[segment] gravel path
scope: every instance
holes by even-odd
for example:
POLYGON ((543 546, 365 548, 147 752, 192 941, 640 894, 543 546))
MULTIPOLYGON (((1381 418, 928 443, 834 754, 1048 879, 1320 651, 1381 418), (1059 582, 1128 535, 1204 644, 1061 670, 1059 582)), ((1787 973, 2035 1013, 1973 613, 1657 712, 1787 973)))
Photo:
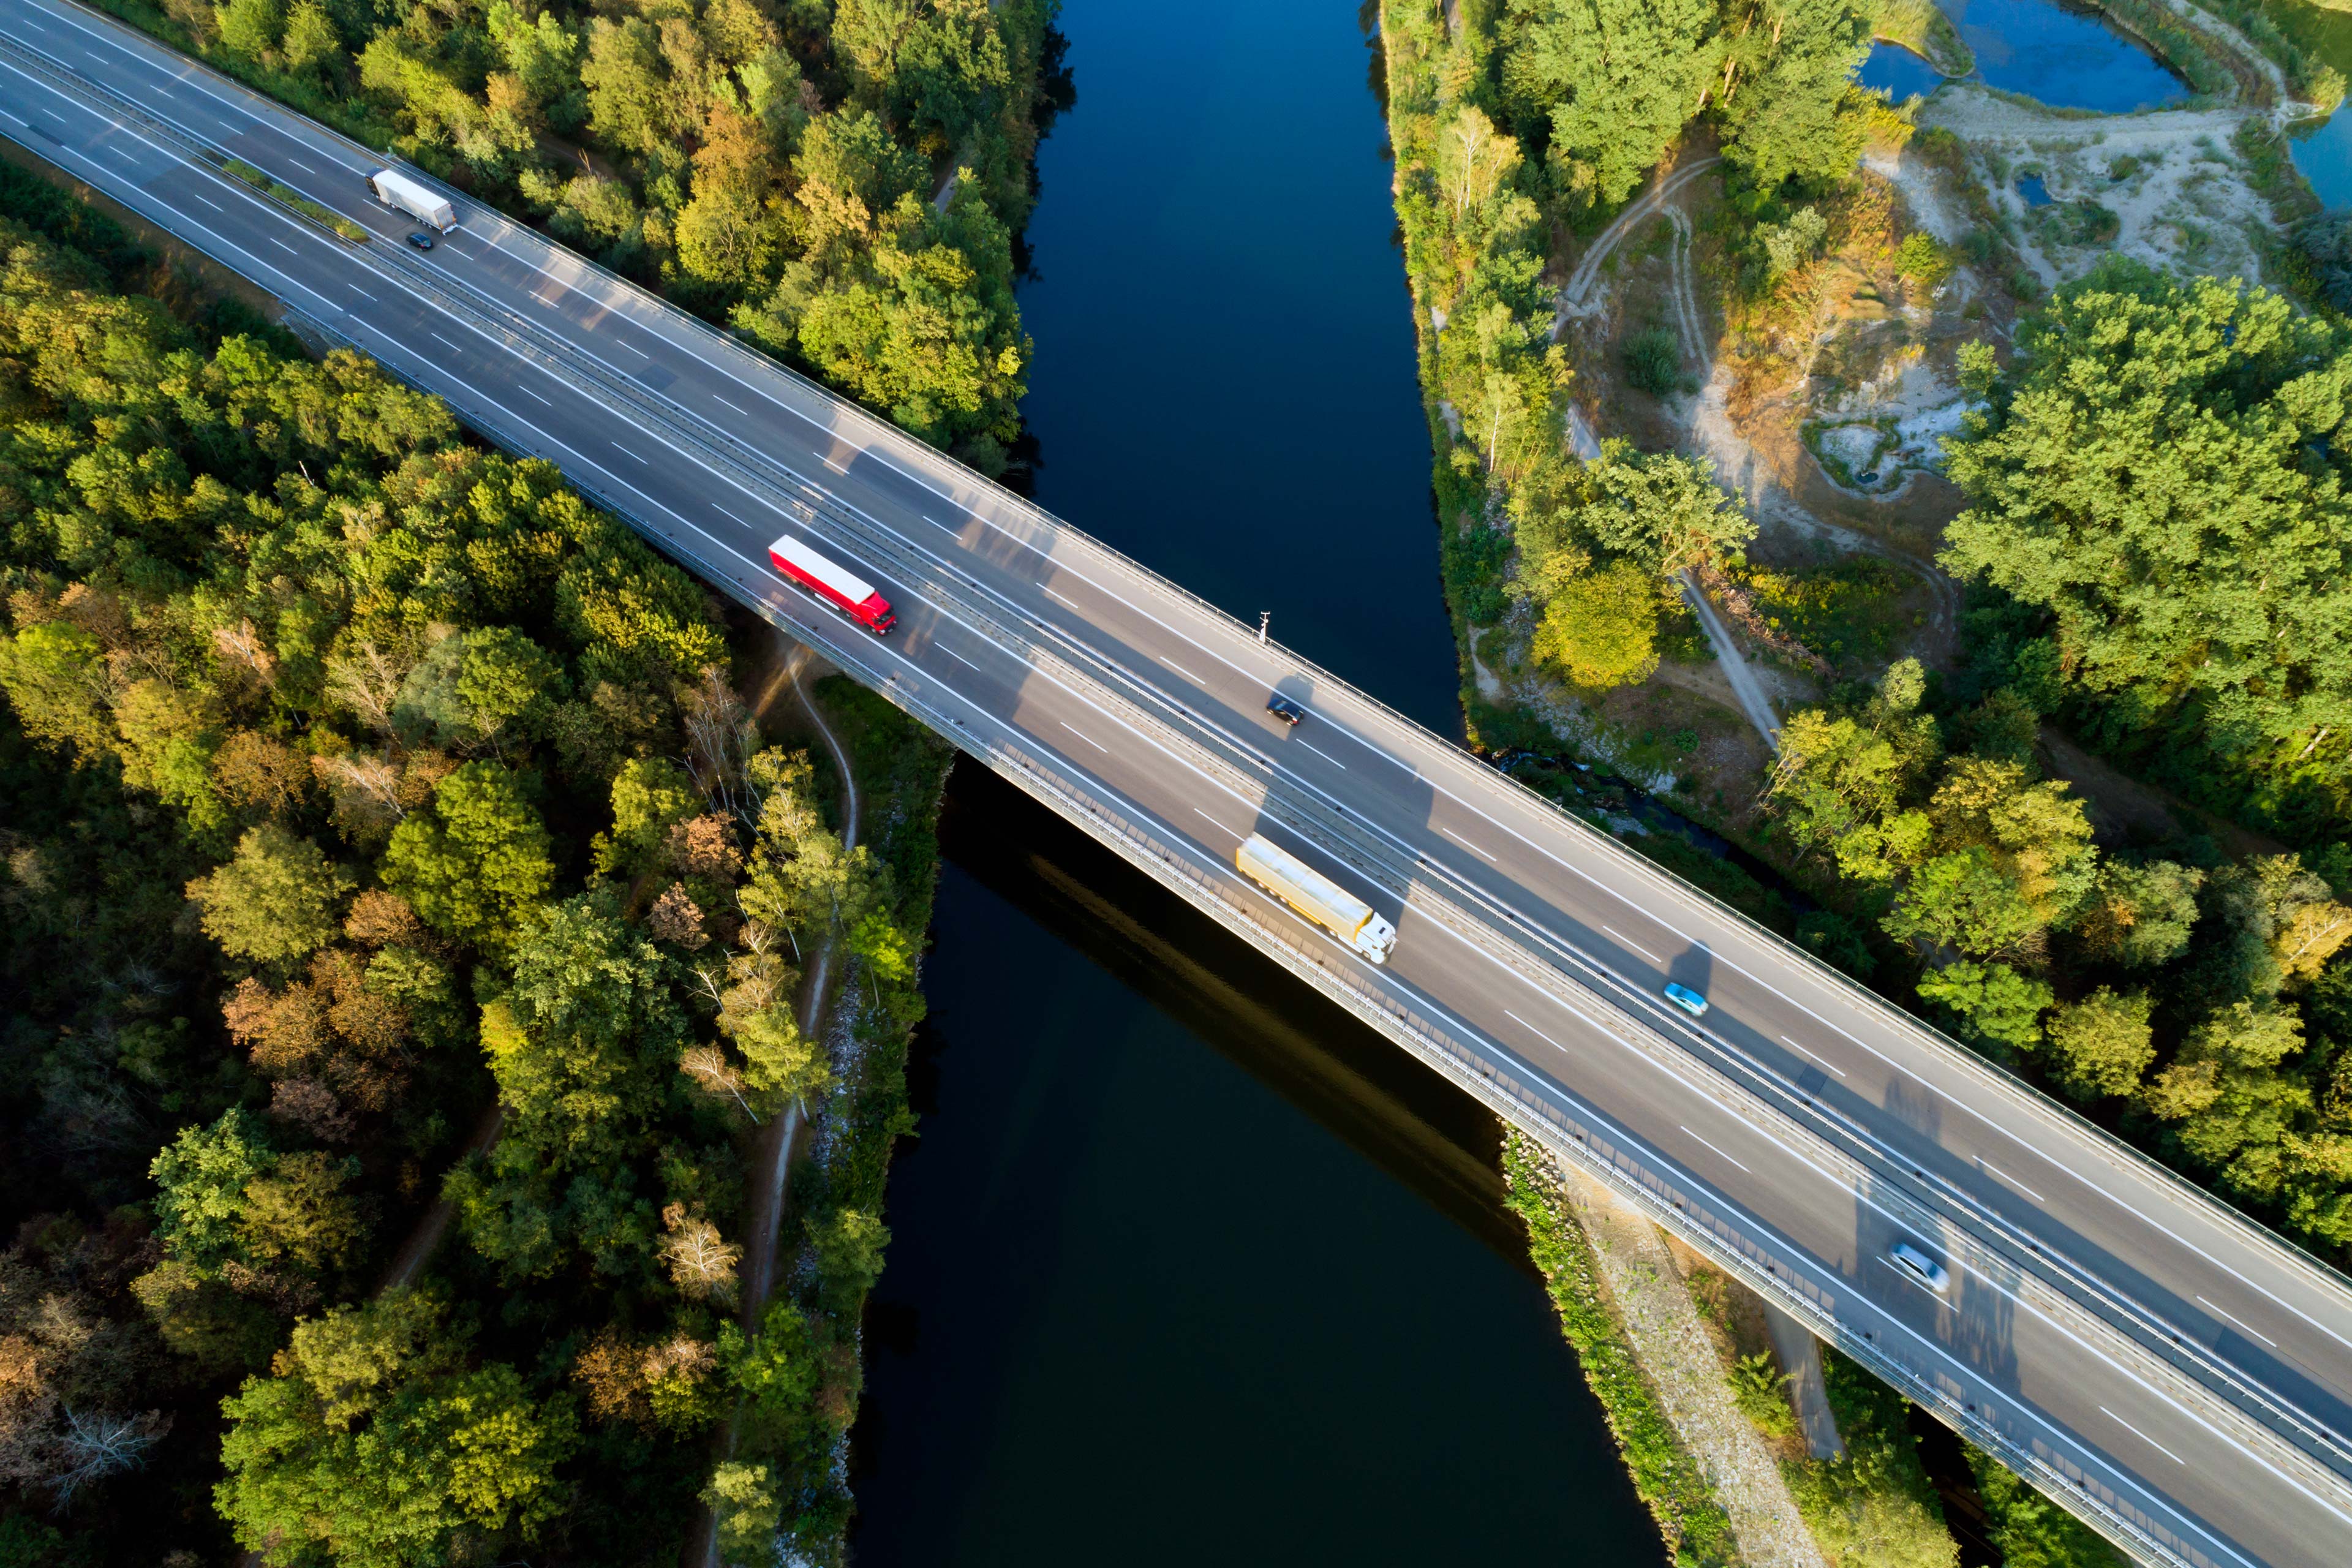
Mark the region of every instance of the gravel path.
POLYGON ((1822 1555, 1790 1498, 1777 1461, 1732 1400, 1724 1366, 1663 1238, 1652 1222, 1620 1205, 1591 1177, 1570 1172, 1562 1194, 1591 1243, 1598 1269, 1633 1349, 1682 1442, 1706 1473, 1730 1521, 1744 1561, 1753 1568, 1826 1568, 1822 1555))

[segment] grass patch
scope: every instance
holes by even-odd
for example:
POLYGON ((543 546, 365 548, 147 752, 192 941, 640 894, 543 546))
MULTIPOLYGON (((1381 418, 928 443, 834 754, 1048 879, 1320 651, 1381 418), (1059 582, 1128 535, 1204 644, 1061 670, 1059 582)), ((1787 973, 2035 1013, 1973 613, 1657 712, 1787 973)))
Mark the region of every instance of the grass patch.
POLYGON ((366 243, 371 237, 365 228, 238 159, 232 158, 223 161, 223 171, 352 243, 366 243))
POLYGON ((1976 67, 1973 54, 1949 18, 1933 0, 1881 0, 1873 26, 1873 37, 1900 46, 1921 57, 1946 77, 1964 77, 1976 67))
POLYGON ((1507 1203, 1527 1224, 1531 1258, 1545 1278, 1561 1324, 1623 1454, 1637 1489, 1656 1518, 1675 1563, 1694 1568, 1734 1564, 1739 1560, 1727 1517, 1695 1460, 1681 1444, 1602 1296, 1588 1239, 1567 1212, 1559 1190, 1559 1173, 1538 1145, 1515 1130, 1507 1133, 1503 1155, 1510 1189, 1507 1203))
POLYGON ((1944 1521, 1939 1499, 1925 1470, 1907 1426, 1907 1405, 1902 1396, 1849 1360, 1825 1347, 1822 1355, 1828 1399, 1848 1452, 1836 1460, 1793 1460, 1783 1463, 1792 1497, 1832 1568, 1876 1568, 1897 1563, 1908 1568, 1958 1568, 1958 1549, 1944 1521))

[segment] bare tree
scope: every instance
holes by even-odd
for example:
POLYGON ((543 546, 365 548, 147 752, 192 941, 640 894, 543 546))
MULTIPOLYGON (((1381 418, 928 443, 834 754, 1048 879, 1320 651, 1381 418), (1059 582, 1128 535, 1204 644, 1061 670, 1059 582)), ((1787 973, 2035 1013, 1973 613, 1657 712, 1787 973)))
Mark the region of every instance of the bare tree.
POLYGON ((743 1249, 725 1240, 716 1226, 698 1215, 690 1215, 684 1204, 673 1203, 663 1210, 663 1221, 667 1236, 660 1249, 673 1283, 689 1298, 731 1303, 737 1291, 737 1269, 743 1249))

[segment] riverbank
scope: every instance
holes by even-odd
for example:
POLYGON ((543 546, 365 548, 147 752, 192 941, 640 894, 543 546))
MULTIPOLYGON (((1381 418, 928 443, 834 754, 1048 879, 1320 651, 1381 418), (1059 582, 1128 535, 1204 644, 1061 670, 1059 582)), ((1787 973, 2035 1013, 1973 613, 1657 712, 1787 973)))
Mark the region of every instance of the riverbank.
MULTIPOLYGON (((1474 743, 1580 754, 1658 789, 1673 807, 1751 848, 1785 878, 1797 868, 1761 806, 1779 704, 1796 708, 1910 653, 1949 667, 1959 658, 1960 594, 1933 559, 1958 498, 1942 478, 1938 443, 1974 403, 1963 346, 2006 339, 2024 309, 2071 271, 2055 251, 2085 240, 2004 206, 1948 131, 1915 148, 1910 120, 1880 108, 1867 121, 1870 168, 1843 183, 1825 172, 1802 189, 1756 188, 1706 127, 1685 127, 1633 201, 1580 205, 1556 183, 1557 146, 1539 171, 1521 156, 1514 125, 1486 119, 1474 84, 1499 45, 1438 5, 1388 0, 1381 36, 1448 592, 1474 743), (1718 558, 1685 558, 1724 625, 1692 625, 1674 605, 1610 620, 1640 588, 1638 542, 1609 538, 1578 478, 1658 449, 1703 454, 1759 527, 1718 558), (1529 584, 1530 535, 1550 552, 1568 516, 1592 517, 1564 574, 1592 574, 1604 539, 1621 581, 1559 625, 1555 586, 1529 584), (1767 688, 1744 714, 1728 701, 1738 684, 1694 679, 1712 645, 1767 688), (1539 339, 1527 279, 1557 289, 1539 339), (1470 179, 1481 141, 1490 175, 1470 179)), ((1692 1355, 1693 1305, 1671 1265, 1643 1258, 1653 1237, 1575 1210, 1521 1155, 1513 1184, 1568 1331, 1671 1549, 1704 1562, 1729 1557, 1736 1533, 1780 1553, 1859 1565, 1894 1541, 1904 1561, 1958 1561, 1937 1487, 1971 1518, 1981 1506, 1963 1466, 1930 1485, 1906 1427, 1905 1404, 1846 1363, 1832 1364, 1829 1403, 1852 1417, 1844 1457, 1780 1454, 1784 1489, 1768 1501, 1752 1488, 1759 1441, 1794 1442, 1797 1426, 1762 1348, 1714 1359, 1692 1355), (1617 1238, 1622 1289, 1601 1287, 1602 1232, 1617 1238), (1776 1437, 1722 1415, 1744 1393, 1776 1437), (1777 1528, 1801 1512, 1801 1549, 1777 1528)), ((2169 186, 2144 167, 2132 240, 2145 246, 2185 202, 2210 200, 2219 158, 2203 143, 2169 186)), ((1829 957, 1866 963, 1845 916, 1772 902, 1750 911, 1829 957)), ((2000 175, 2057 177, 2067 214, 2095 205, 2036 138, 2043 163, 2000 175)), ((2266 231, 2274 219, 2252 198, 2225 215, 2266 231)), ((1580 781, 1561 772, 1563 804, 1584 808, 1580 781)), ((2243 113, 2189 133, 2228 136, 2243 113)), ((2053 1561, 2101 1560, 2079 1541, 2053 1561)))

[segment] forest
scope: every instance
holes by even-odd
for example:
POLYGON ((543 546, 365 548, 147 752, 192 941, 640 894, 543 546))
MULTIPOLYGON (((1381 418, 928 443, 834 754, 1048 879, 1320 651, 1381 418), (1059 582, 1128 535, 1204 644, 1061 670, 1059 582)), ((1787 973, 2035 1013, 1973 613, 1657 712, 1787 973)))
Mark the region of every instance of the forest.
MULTIPOLYGON (((1981 255, 1873 215, 1854 164, 1864 143, 1899 151, 1914 135, 1906 112, 1851 85, 1879 18, 1866 5, 1612 5, 1609 0, 1503 0, 1448 7, 1399 2, 1382 10, 1391 121, 1436 463, 1443 560, 1474 737, 1490 746, 1562 747, 1540 721, 1482 692, 1473 676, 1524 660, 1585 699, 1649 680, 1667 658, 1708 663, 1681 603, 1689 576, 1744 570, 1758 524, 1699 458, 1607 439, 1582 459, 1564 436, 1577 369, 1555 332, 1555 304, 1580 245, 1625 205, 1665 156, 1721 155, 1711 285, 1733 337, 1772 326, 1833 255, 1867 251, 1923 295, 1968 265, 2021 306, 2012 344, 1983 331, 1958 349, 1958 379, 1975 409, 1944 449, 1960 502, 1936 563, 1962 587, 1958 662, 1939 668, 1905 658, 1787 715, 1747 844, 1782 872, 1807 910, 1673 840, 1658 851, 1675 870, 1745 885, 1748 907, 1818 954, 2325 1258, 2352 1265, 2352 740, 2347 420, 2352 344, 2340 314, 2344 220, 2313 220, 2277 256, 2294 296, 2248 282, 2175 279, 2119 258, 2048 293, 1985 231, 1981 255), (2049 766, 2053 735, 2181 801, 2173 829, 2095 830, 2091 801, 2049 766)), ((1808 1471, 1794 1492, 1825 1546, 1862 1517, 1928 1519, 1841 1561, 1947 1562, 1953 1546, 1930 1514, 1906 1514, 1907 1458, 1890 1470, 1808 1471)), ((2104 1562, 2105 1550, 1986 1458, 1977 1489, 2021 1561, 2104 1562)), ((1626 331, 1623 383, 1655 396, 1692 395, 1675 333, 1626 331)), ((1650 1498, 1673 1539, 1678 1504, 1650 1498)))
POLYGON ((614 5, 460 0, 103 0, 106 7, 366 142, 399 153, 768 349, 992 476, 1004 473, 1016 440, 1030 346, 1013 297, 1016 242, 1032 205, 1033 153, 1051 111, 1070 94, 1050 0, 632 0, 614 5))
POLYGON ((243 306, 208 297, 95 214, 9 169, 0 237, 0 510, 7 625, 0 639, 0 980, 9 997, 0 1056, 0 1562, 218 1562, 243 1547, 289 1565, 676 1560, 706 1509, 730 1563, 833 1560, 850 1509, 838 1457, 859 1397, 856 1322, 888 1237, 878 1218, 889 1141, 908 1127, 902 1068, 932 871, 929 826, 946 757, 878 701, 835 681, 819 699, 849 742, 880 837, 845 848, 829 766, 775 739, 735 682, 764 667, 765 632, 732 635, 704 589, 565 488, 553 469, 470 445, 446 409, 346 352, 315 361, 243 306), (744 1311, 745 1161, 761 1128, 794 1103, 831 1107, 827 1150, 794 1179, 779 1288, 756 1318, 744 1311), (847 1029, 804 1036, 792 1002, 816 944, 843 949, 847 1029))
POLYGON ((1951 448, 1952 473, 1971 503, 1949 526, 1944 564, 1971 584, 1967 668, 1930 684, 1915 663, 1896 664, 1872 693, 1791 717, 1772 785, 1780 822, 1805 856, 1843 885, 1846 966, 1868 973, 1873 934, 1934 1018, 2328 1258, 2352 1259, 2352 910, 2347 785, 2346 549, 2352 537, 2342 437, 2352 342, 2340 320, 2305 314, 2272 291, 2206 279, 2182 283, 2119 259, 2059 293, 2030 324, 2019 362, 2003 376, 1979 357, 1989 405, 1951 448), (2061 722, 2117 760, 2274 840, 2268 852, 2226 853, 2210 832, 2101 849, 2079 795, 2042 773, 2034 749, 2045 719, 2061 722))
MULTIPOLYGON (((2029 316, 2008 369, 1984 342, 1962 346, 1961 379, 1986 404, 1950 447, 1950 474, 1969 505, 1948 527, 1942 565, 1969 586, 1962 669, 1895 663, 1875 684, 1790 716, 1768 786, 1768 833, 1822 907, 1797 928, 1801 941, 2326 1257, 2352 1261, 2352 979, 2336 959, 2352 935, 2352 697, 2344 424, 2352 349, 2341 321, 2263 288, 2204 279, 2184 283, 2116 259, 2029 316), (2084 801, 2038 759, 2044 721, 2270 843, 2270 853, 2227 853, 2212 833, 2101 848, 2084 801)), ((1489 649, 1515 613, 1527 618, 1528 657, 1586 691, 1647 679, 1675 631, 1682 572, 1741 559, 1756 525, 1696 458, 1612 442, 1582 462, 1559 438, 1570 376, 1542 279, 1551 233, 1626 196, 1672 140, 1696 131, 1720 144, 1731 208, 1746 221, 1732 300, 1765 298, 1824 249, 1863 136, 1906 137, 1900 116, 1844 83, 1872 26, 1860 11, 1767 8, 1788 59, 1751 58, 1756 36, 1698 6, 1622 80, 1606 75, 1606 6, 1509 0, 1447 38, 1391 10, 1390 49, 1420 48, 1426 69, 1391 75, 1410 268, 1436 330, 1423 335, 1425 381, 1459 420, 1439 448, 1448 587, 1473 645, 1489 649), (1703 111, 1634 115, 1641 92, 1703 111), (1610 102, 1606 136, 1578 106, 1610 102)), ((1953 266, 1922 236, 1920 265, 1953 266)), ((1508 725, 1472 692, 1473 716, 1508 725)), ((1668 8, 1628 6, 1656 27, 1668 8)))

